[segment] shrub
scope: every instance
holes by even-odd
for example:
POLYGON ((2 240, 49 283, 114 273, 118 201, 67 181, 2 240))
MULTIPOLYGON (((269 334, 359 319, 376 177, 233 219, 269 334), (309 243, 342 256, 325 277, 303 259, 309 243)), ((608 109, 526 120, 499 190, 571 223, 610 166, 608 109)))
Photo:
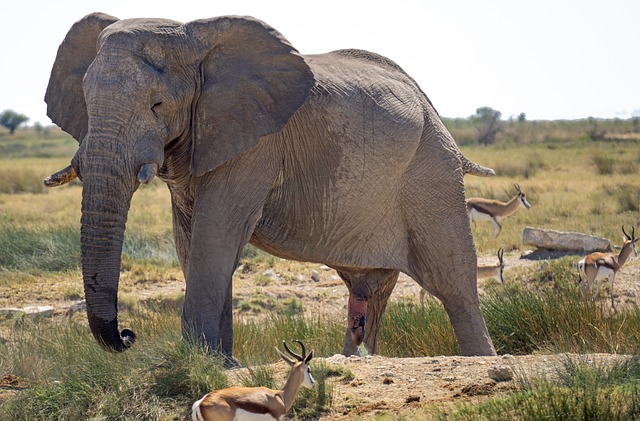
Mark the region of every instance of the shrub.
POLYGON ((598 174, 603 175, 610 175, 614 173, 614 166, 616 162, 616 159, 612 157, 601 152, 597 152, 592 158, 592 163, 597 167, 598 174))

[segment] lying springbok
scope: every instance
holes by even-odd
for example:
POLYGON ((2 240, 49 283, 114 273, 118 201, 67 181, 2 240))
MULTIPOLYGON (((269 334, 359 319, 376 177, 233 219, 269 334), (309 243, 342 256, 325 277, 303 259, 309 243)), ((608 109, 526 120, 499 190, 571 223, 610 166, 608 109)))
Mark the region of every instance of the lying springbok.
MULTIPOLYGON (((498 260, 498 264, 489 264, 481 265, 477 266, 477 278, 480 279, 493 278, 498 279, 500 283, 504 283, 503 273, 505 265, 503 258, 504 253, 503 248, 500 248, 497 253, 498 260)), ((424 301, 427 291, 423 289, 420 292, 420 301, 422 305, 424 305, 424 301)))
POLYGON ((467 210, 470 221, 475 225, 477 221, 492 221, 494 238, 499 234, 502 228, 501 221, 508 216, 514 213, 521 208, 529 209, 531 207, 530 203, 526 200, 526 196, 518 184, 514 185, 518 193, 506 203, 494 199, 476 198, 468 198, 466 201, 467 210))
POLYGON ((192 405, 192 421, 250 421, 261 420, 265 421, 282 420, 286 412, 290 409, 301 386, 315 388, 315 382, 310 372, 309 363, 313 356, 313 351, 306 355, 304 344, 300 340, 295 340, 300 344, 302 351, 302 356, 291 351, 283 339, 283 344, 287 352, 298 361, 293 361, 285 355, 276 347, 277 351, 283 360, 287 362, 292 368, 283 389, 279 390, 274 390, 264 387, 233 387, 210 392, 192 405))
POLYGON ((631 226, 631 236, 626 232, 624 226, 622 226, 623 238, 623 244, 619 254, 612 252, 607 253, 595 252, 588 255, 578 262, 577 266, 580 278, 580 287, 584 296, 588 296, 595 285, 595 296, 599 292, 602 280, 608 279, 610 283, 610 293, 612 308, 616 308, 613 296, 613 287, 615 275, 625 263, 632 251, 637 258, 638 254, 636 247, 636 243, 639 238, 635 237, 635 227, 631 226))

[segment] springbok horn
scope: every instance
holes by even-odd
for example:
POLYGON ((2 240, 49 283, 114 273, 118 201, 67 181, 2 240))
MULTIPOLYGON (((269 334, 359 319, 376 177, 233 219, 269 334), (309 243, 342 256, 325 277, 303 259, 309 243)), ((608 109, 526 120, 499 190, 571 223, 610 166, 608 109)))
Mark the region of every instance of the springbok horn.
POLYGON ((143 184, 147 184, 153 180, 157 173, 158 165, 155 163, 148 163, 142 165, 138 173, 137 178, 139 182, 143 184))
MULTIPOLYGON (((303 361, 304 359, 303 357, 291 351, 287 345, 285 340, 283 340, 283 344, 287 352, 294 357, 299 361, 303 361)), ((294 341, 301 344, 303 344, 298 340, 294 341)), ((303 351, 304 353, 304 346, 302 345, 303 351)))
POLYGON ((307 356, 304 344, 299 340, 295 340, 295 342, 299 343, 301 347, 302 351, 302 359, 305 359, 307 356))
POLYGON ((631 226, 631 237, 625 230, 624 225, 622 225, 622 231, 625 236, 629 241, 633 241, 633 240, 635 237, 635 227, 633 226, 631 226))
POLYGON ((519 184, 514 184, 514 185, 516 189, 519 193, 521 192, 521 188, 520 188, 519 184))
POLYGON ((74 168, 70 165, 65 168, 47 177, 43 180, 45 187, 54 187, 58 186, 63 185, 77 178, 77 174, 74 168))

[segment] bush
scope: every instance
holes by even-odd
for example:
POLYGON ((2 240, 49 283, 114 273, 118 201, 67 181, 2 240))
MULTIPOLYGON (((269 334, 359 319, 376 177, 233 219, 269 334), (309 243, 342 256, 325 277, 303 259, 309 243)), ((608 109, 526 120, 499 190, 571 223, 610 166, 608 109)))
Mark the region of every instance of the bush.
POLYGON ((614 173, 614 166, 616 162, 616 159, 612 157, 601 152, 597 152, 592 158, 593 164, 597 167, 598 174, 603 175, 610 175, 614 173))

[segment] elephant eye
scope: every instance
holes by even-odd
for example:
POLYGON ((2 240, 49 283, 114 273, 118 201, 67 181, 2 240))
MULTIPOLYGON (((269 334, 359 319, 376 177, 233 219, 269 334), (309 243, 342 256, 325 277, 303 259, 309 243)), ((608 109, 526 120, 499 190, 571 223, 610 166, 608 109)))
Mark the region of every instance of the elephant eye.
POLYGON ((157 114, 157 111, 158 107, 162 105, 162 102, 157 102, 152 105, 151 110, 154 114, 157 114))

